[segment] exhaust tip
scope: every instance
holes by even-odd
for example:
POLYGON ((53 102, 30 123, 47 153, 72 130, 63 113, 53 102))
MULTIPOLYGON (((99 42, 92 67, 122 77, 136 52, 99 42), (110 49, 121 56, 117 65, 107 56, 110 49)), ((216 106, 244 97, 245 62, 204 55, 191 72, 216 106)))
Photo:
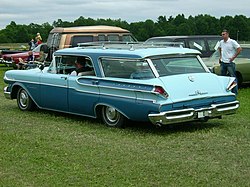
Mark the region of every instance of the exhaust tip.
POLYGON ((158 121, 155 125, 158 127, 161 127, 163 125, 159 122, 158 121))

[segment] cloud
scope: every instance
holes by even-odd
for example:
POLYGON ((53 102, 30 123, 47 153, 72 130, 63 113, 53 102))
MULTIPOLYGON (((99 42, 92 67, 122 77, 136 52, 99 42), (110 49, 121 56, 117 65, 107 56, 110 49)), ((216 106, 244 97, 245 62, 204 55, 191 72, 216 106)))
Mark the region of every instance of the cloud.
POLYGON ((107 18, 124 20, 130 22, 145 21, 147 18, 156 21, 159 16, 175 16, 179 14, 183 14, 187 17, 190 15, 195 16, 201 14, 208 14, 212 16, 219 17, 227 15, 233 16, 236 15, 244 15, 248 17, 250 15, 248 2, 244 0, 239 0, 236 2, 233 0, 222 1, 212 0, 208 1, 192 0, 125 0, 90 0, 34 0, 1 0, 0 13, 0 29, 5 28, 11 21, 15 21, 18 24, 27 24, 34 23, 41 24, 47 22, 51 23, 60 19, 67 21, 73 21, 82 16, 87 18, 89 17, 94 19, 101 18, 107 19, 107 18))

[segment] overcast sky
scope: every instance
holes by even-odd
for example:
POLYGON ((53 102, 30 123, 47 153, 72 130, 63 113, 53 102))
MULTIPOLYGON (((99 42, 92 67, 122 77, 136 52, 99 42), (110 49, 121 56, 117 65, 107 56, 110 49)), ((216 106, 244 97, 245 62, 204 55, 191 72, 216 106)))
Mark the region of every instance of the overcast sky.
POLYGON ((31 23, 40 24, 47 22, 51 24, 59 19, 71 22, 82 16, 86 18, 94 18, 92 19, 103 18, 120 19, 129 23, 133 22, 144 21, 150 19, 156 21, 159 16, 174 17, 179 14, 184 14, 186 18, 191 15, 194 16, 201 14, 207 14, 219 18, 227 15, 231 16, 240 15, 245 15, 246 17, 250 17, 250 0, 0 0, 0 29, 5 28, 11 21, 15 21, 18 24, 25 24, 27 25, 31 23))

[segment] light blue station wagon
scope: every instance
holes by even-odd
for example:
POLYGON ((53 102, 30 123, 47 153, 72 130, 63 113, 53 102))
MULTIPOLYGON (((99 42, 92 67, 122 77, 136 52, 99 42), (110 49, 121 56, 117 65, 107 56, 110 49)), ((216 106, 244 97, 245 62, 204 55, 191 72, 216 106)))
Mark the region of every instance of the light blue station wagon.
POLYGON ((19 108, 24 111, 33 109, 35 106, 44 109, 63 112, 96 118, 100 117, 106 125, 116 127, 122 127, 127 119, 135 121, 149 121, 154 124, 159 126, 163 125, 193 121, 206 121, 211 118, 221 118, 223 115, 234 114, 239 106, 236 96, 231 91, 235 84, 234 78, 218 76, 210 72, 199 57, 199 52, 195 50, 178 47, 151 47, 139 45, 126 44, 122 45, 109 45, 71 48, 59 50, 54 53, 53 60, 48 68, 41 66, 35 69, 23 70, 10 70, 5 73, 4 80, 8 85, 4 90, 6 98, 13 99, 17 99, 17 103, 19 108), (71 74, 76 69, 75 62, 79 59, 85 59, 84 68, 88 69, 80 75, 71 74))

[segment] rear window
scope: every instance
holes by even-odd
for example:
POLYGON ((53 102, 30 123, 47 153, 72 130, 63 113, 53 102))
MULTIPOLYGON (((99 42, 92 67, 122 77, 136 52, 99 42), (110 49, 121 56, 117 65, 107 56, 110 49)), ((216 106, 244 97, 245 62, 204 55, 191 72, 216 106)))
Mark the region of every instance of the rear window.
POLYGON ((166 58, 152 59, 152 61, 154 65, 160 76, 160 77, 165 76, 181 74, 194 73, 200 73, 207 72, 196 57, 182 57, 184 58, 178 57, 174 57, 172 58, 166 58))

